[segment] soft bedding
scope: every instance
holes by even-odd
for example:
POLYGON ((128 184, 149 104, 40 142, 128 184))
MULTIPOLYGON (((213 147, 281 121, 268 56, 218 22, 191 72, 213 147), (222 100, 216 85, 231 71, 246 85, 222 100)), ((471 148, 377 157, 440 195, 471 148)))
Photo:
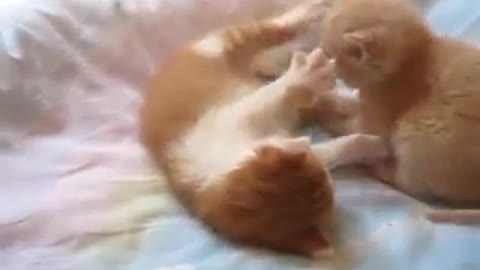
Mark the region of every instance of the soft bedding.
MULTIPOLYGON (((133 270, 178 269, 212 270, 221 269, 257 270, 264 269, 426 269, 480 270, 480 228, 430 224, 417 215, 420 204, 353 171, 345 171, 334 174, 342 219, 337 240, 342 247, 333 259, 319 262, 231 246, 207 232, 199 223, 188 216, 169 194, 161 177, 152 167, 138 142, 136 113, 141 97, 141 83, 151 70, 176 46, 217 26, 268 13, 296 1, 218 0, 2 0, 0 4, 0 270, 103 270, 124 269, 133 270)), ((468 0, 419 1, 430 23, 439 32, 476 41, 480 40, 480 2, 468 0)))

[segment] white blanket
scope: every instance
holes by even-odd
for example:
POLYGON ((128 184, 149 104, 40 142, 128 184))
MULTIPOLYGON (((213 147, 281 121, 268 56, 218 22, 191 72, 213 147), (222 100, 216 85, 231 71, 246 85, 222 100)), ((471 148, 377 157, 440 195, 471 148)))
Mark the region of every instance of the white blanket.
MULTIPOLYGON (((224 0, 1 0, 0 5, 0 269, 59 270, 90 270, 117 269, 150 270, 176 266, 180 269, 214 270, 219 269, 369 269, 480 269, 480 228, 433 225, 411 214, 414 201, 355 172, 345 172, 335 175, 338 201, 342 209, 342 221, 338 241, 343 247, 333 260, 318 262, 233 247, 210 234, 180 208, 168 193, 162 180, 149 163, 137 140, 137 110, 141 96, 140 85, 152 69, 176 46, 215 27, 265 13, 296 1, 224 0)), ((430 23, 438 32, 480 41, 480 2, 469 0, 448 0, 426 1, 419 0, 430 23)))

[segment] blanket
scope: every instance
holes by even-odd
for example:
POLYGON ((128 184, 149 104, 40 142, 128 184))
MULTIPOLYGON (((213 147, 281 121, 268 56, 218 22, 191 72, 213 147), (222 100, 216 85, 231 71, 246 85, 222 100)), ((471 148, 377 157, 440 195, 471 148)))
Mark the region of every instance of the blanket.
MULTIPOLYGON (((138 141, 137 112, 141 99, 141 84, 174 48, 216 27, 268 14, 298 2, 283 0, 47 0, 2 0, 0 7, 0 270, 147 270, 286 269, 372 269, 480 269, 480 228, 430 224, 413 210, 421 207, 419 203, 353 170, 342 171, 335 174, 336 195, 341 211, 341 222, 337 241, 340 247, 335 256, 329 260, 315 261, 258 250, 236 247, 214 236, 182 209, 168 191, 162 175, 152 166, 138 141)), ((480 39, 480 2, 465 0, 419 0, 418 4, 434 29, 440 33, 476 41, 480 39)))

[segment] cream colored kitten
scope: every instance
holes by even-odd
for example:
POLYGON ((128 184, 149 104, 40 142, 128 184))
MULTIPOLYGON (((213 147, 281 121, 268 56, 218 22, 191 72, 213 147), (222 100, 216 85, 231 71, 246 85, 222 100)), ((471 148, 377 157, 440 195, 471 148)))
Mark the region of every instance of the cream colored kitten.
POLYGON ((279 17, 231 27, 214 33, 179 50, 152 78, 148 85, 141 116, 143 142, 160 167, 166 172, 170 186, 181 202, 210 228, 232 241, 307 255, 313 255, 330 247, 330 235, 334 220, 334 207, 333 188, 327 168, 344 165, 382 156, 386 153, 381 140, 374 136, 356 134, 343 137, 328 143, 311 145, 307 139, 295 136, 295 131, 302 121, 300 109, 312 106, 318 93, 328 91, 334 87, 333 65, 318 48, 308 55, 296 53, 287 71, 275 81, 267 83, 257 77, 257 69, 251 67, 256 56, 268 49, 292 40, 310 23, 323 17, 324 1, 313 1, 302 5, 279 17))
MULTIPOLYGON (((479 206, 480 202, 480 49, 459 40, 434 35, 407 0, 351 0, 337 2, 328 13, 323 24, 321 45, 328 55, 336 59, 336 74, 351 86, 359 89, 359 100, 347 99, 332 95, 325 95, 318 110, 321 121, 339 133, 362 132, 381 136, 390 143, 394 160, 385 161, 374 168, 374 172, 380 179, 418 198, 433 200, 468 206, 479 206)), ((439 212, 435 219, 440 220, 439 212)))

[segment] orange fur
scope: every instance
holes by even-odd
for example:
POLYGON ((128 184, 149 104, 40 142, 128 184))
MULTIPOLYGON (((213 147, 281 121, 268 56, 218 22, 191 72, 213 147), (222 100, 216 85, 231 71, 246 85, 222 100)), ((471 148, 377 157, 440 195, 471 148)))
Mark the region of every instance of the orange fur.
POLYGON ((385 181, 412 195, 426 199, 440 199, 445 202, 464 204, 480 204, 480 124, 480 50, 464 42, 434 35, 407 0, 350 0, 337 2, 328 13, 323 23, 321 47, 336 60, 336 73, 352 87, 359 88, 359 100, 351 100, 330 96, 323 100, 323 108, 318 110, 323 114, 320 121, 327 123, 339 132, 360 131, 381 136, 390 142, 395 162, 378 164, 375 169, 376 174, 385 181), (346 113, 345 107, 354 108, 346 113), (327 110, 325 104, 331 106, 327 110), (342 121, 350 125, 342 125, 342 121))
POLYGON ((258 78, 252 64, 256 56, 265 50, 293 39, 310 21, 323 17, 323 1, 314 1, 303 5, 279 17, 232 27, 216 32, 179 50, 153 77, 148 86, 141 114, 142 140, 153 157, 166 173, 171 188, 190 211, 218 233, 235 242, 260 246, 307 255, 329 247, 329 239, 334 220, 333 189, 326 166, 340 166, 385 153, 368 151, 366 147, 384 147, 373 137, 354 135, 334 144, 321 144, 310 147, 308 140, 300 138, 291 138, 301 121, 299 110, 312 105, 317 93, 334 88, 333 65, 319 49, 308 55, 300 53, 295 54, 287 71, 274 82, 266 83, 258 78), (349 154, 349 148, 368 143, 353 161, 349 154))
POLYGON ((197 215, 205 219, 216 222, 211 224, 214 228, 229 234, 230 238, 239 242, 274 248, 278 250, 309 255, 319 249, 328 248, 333 216, 333 188, 330 182, 330 177, 323 164, 309 151, 291 154, 269 145, 263 145, 254 150, 257 154, 236 169, 228 172, 216 188, 212 188, 200 195, 202 203, 197 215))

